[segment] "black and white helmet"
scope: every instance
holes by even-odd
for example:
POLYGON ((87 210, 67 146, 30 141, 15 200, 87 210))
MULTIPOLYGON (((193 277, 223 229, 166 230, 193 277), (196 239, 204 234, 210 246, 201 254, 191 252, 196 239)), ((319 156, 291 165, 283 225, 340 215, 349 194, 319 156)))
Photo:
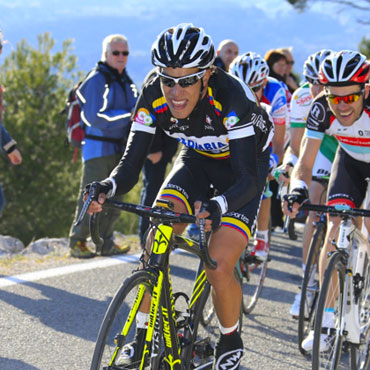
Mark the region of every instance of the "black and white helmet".
POLYGON ((206 34, 203 28, 194 27, 192 23, 182 23, 175 27, 164 30, 158 37, 152 46, 152 63, 158 67, 183 68, 190 68, 197 67, 201 69, 209 68, 213 64, 215 57, 215 52, 214 45, 210 36, 206 34))
POLYGON ((307 81, 313 84, 319 84, 319 76, 320 66, 323 61, 329 56, 333 53, 333 51, 328 49, 323 49, 311 55, 306 59, 304 63, 303 70, 303 74, 307 81))
POLYGON ((266 61, 258 54, 254 52, 248 52, 239 56, 234 59, 230 66, 230 73, 236 76, 244 81, 248 85, 253 85, 257 86, 263 83, 263 82, 269 74, 269 67, 266 61))
POLYGON ((324 85, 339 86, 346 86, 356 84, 363 84, 369 82, 370 70, 370 63, 367 61, 365 56, 360 53, 355 51, 344 50, 331 54, 321 65, 319 75, 320 83, 324 85))

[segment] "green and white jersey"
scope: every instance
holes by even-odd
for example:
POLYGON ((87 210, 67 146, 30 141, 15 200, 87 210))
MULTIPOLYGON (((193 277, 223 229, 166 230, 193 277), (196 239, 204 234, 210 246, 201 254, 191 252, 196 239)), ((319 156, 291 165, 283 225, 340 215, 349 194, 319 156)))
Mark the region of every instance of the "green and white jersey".
POLYGON ((291 103, 291 128, 305 128, 308 115, 311 104, 313 99, 311 95, 308 82, 306 83, 297 89, 296 89, 292 96, 291 103))
MULTIPOLYGON (((291 128, 305 128, 307 119, 313 99, 311 95, 308 81, 294 92, 291 101, 291 128)), ((336 137, 325 134, 321 144, 320 149, 321 154, 331 162, 333 162, 337 147, 338 143, 336 137)))

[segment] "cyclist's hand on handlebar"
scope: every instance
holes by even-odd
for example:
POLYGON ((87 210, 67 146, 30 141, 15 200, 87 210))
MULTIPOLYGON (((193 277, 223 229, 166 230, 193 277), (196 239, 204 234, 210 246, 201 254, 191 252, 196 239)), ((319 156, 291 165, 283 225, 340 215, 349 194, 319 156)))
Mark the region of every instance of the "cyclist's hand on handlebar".
POLYGON ((299 210, 299 207, 308 201, 309 196, 308 195, 308 190, 305 188, 294 188, 290 193, 285 195, 283 198, 283 212, 291 218, 295 218, 299 210))
POLYGON ((213 200, 210 200, 207 202, 196 201, 194 204, 195 215, 197 218, 197 222, 199 225, 199 219, 205 219, 205 232, 213 231, 219 228, 221 221, 222 212, 220 207, 217 201, 213 200))
POLYGON ((87 213, 91 215, 102 211, 102 205, 107 197, 107 195, 112 189, 112 185, 110 181, 105 180, 100 182, 93 182, 86 185, 84 192, 84 200, 85 202, 91 192, 93 192, 93 200, 90 205, 88 209, 87 213))

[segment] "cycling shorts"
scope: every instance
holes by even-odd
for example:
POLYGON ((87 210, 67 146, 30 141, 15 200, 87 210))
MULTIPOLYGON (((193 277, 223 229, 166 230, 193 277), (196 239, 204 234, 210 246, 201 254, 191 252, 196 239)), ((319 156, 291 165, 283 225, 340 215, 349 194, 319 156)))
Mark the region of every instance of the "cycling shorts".
POLYGON ((370 177, 370 163, 363 162, 355 159, 349 155, 339 146, 334 160, 328 190, 328 205, 342 204, 346 204, 354 208, 360 208, 366 195, 367 185, 367 181, 364 180, 370 177))
MULTIPOLYGON (((209 200, 214 195, 209 193, 212 185, 217 190, 218 194, 222 194, 236 182, 235 175, 232 168, 230 159, 217 160, 199 154, 190 148, 184 148, 177 159, 172 170, 167 177, 158 195, 161 198, 180 201, 185 207, 189 214, 193 214, 193 208, 194 202, 198 200, 205 201, 209 200)), ((229 227, 243 234, 248 242, 256 220, 256 216, 260 205, 261 197, 265 184, 269 166, 269 149, 268 149, 258 156, 257 164, 258 174, 258 191, 254 198, 237 210, 228 212, 222 215, 221 227, 229 227)))
POLYGON ((312 173, 312 176, 315 177, 319 178, 323 176, 329 176, 331 172, 332 162, 327 158, 319 151, 317 154, 312 173))

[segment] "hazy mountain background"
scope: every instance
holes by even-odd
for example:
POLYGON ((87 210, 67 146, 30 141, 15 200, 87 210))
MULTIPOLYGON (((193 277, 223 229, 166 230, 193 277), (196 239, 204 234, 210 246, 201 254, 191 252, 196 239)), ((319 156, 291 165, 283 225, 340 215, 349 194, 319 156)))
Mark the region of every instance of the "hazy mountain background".
POLYGON ((0 61, 16 47, 16 43, 24 38, 33 45, 37 45, 37 35, 48 30, 56 41, 56 49, 60 48, 62 41, 68 38, 74 39, 74 52, 78 57, 78 65, 81 70, 89 71, 99 59, 101 54, 101 42, 106 35, 113 33, 124 33, 128 38, 131 52, 127 68, 134 81, 140 86, 143 79, 151 67, 150 50, 152 44, 159 32, 166 28, 181 22, 191 22, 195 25, 203 27, 211 36, 216 46, 222 40, 228 38, 234 39, 239 45, 240 52, 255 51, 263 55, 269 48, 292 46, 296 63, 294 67, 296 72, 301 73, 303 63, 308 55, 322 48, 329 48, 334 50, 357 49, 363 36, 370 37, 370 26, 357 23, 358 12, 322 1, 317 2, 303 13, 298 13, 284 0, 259 0, 258 4, 254 1, 231 0, 225 1, 197 0, 180 1, 160 0, 114 0, 103 2, 95 0, 66 0, 62 1, 50 0, 0 0, 0 27, 3 31, 5 39, 9 41, 4 47, 0 61))

